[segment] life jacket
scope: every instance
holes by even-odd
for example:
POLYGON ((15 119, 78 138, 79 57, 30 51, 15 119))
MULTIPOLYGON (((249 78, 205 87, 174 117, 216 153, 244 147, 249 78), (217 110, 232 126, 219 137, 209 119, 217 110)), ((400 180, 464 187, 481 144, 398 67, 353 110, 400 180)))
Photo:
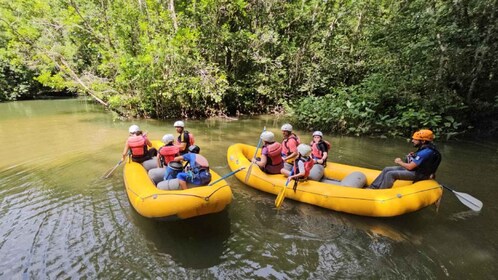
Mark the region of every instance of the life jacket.
POLYGON ((164 146, 159 149, 160 161, 161 159, 162 164, 166 165, 175 158, 175 156, 179 155, 179 149, 178 147, 173 145, 168 145, 170 146, 164 146))
POLYGON ((180 146, 184 141, 186 144, 185 150, 182 151, 182 154, 184 154, 188 152, 188 147, 195 144, 195 142, 194 135, 190 132, 186 130, 185 130, 178 136, 177 141, 177 142, 180 146))
POLYGON ((320 140, 319 142, 314 142, 313 140, 310 144, 312 149, 312 157, 315 159, 322 159, 323 155, 324 152, 328 152, 331 146, 329 142, 324 140, 320 140))
POLYGON ((128 138, 127 143, 131 150, 131 152, 133 157, 139 157, 143 156, 147 153, 147 149, 146 140, 144 136, 140 135, 133 135, 128 138))
POLYGON ((272 166, 281 164, 282 160, 281 151, 282 153, 282 148, 281 144, 277 142, 272 142, 274 143, 269 144, 266 146, 268 151, 268 165, 272 165, 272 166))
POLYGON ((314 162, 311 157, 306 158, 302 157, 299 157, 294 163, 294 174, 296 174, 299 172, 298 167, 298 162, 301 161, 304 163, 305 171, 305 175, 301 178, 299 179, 306 179, 309 175, 311 170, 314 165, 314 162))
POLYGON ((422 161, 420 165, 419 164, 415 170, 415 177, 414 182, 427 179, 435 173, 441 161, 442 157, 440 153, 437 149, 435 145, 431 143, 425 145, 418 150, 415 155, 421 151, 426 149, 430 149, 432 153, 428 158, 422 161))
POLYGON ((287 144, 290 139, 294 139, 292 140, 296 141, 296 147, 300 144, 300 140, 298 136, 296 134, 292 133, 289 137, 283 140, 282 154, 283 156, 287 156, 291 154, 292 153, 289 149, 288 145, 287 144))

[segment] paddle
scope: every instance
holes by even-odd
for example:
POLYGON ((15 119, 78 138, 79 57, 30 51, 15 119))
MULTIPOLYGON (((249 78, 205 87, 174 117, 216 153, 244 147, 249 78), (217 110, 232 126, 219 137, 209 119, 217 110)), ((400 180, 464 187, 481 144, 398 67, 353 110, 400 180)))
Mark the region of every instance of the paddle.
POLYGON ((278 210, 281 206, 285 198, 285 195, 286 189, 290 180, 290 178, 288 178, 285 184, 285 185, 279 193, 275 201, 275 205, 278 210))
POLYGON ((112 169, 104 174, 103 178, 106 179, 113 173, 122 162, 124 160, 120 160, 112 169))
POLYGON ((246 168, 245 167, 242 167, 238 168, 238 169, 231 172, 218 179, 213 182, 209 183, 208 186, 211 186, 228 177, 229 177, 242 170, 246 168))
MULTIPOLYGON (((275 201, 275 205, 277 209, 281 206, 285 198, 286 189, 290 181, 290 175, 291 177, 294 173, 294 169, 292 169, 290 174, 286 181, 285 185, 279 193, 275 201)), ((294 183, 293 188, 294 192, 296 192, 297 186, 297 180, 298 179, 294 178, 294 183)))
POLYGON ((294 179, 294 183, 293 188, 294 193, 295 193, 297 189, 298 179, 294 179))
POLYGON ((440 185, 454 193, 459 200, 465 205, 472 210, 477 212, 481 210, 483 206, 483 203, 479 200, 472 196, 466 193, 464 193, 458 192, 442 184, 440 185))
MULTIPOLYGON (((252 168, 255 163, 253 162, 252 161, 256 156, 262 142, 261 135, 260 133, 260 135, 256 150, 253 157, 251 158, 251 163, 248 169, 244 182, 245 182, 246 184, 249 179, 252 169, 252 168)), ((263 131, 263 132, 266 131, 266 126, 264 126, 263 131)))

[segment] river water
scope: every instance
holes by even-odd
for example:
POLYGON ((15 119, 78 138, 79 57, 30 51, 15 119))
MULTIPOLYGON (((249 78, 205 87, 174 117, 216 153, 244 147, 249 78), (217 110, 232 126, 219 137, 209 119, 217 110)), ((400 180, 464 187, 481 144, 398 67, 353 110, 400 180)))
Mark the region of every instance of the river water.
MULTIPOLYGON (((438 180, 459 191, 470 194, 485 203, 480 213, 469 211, 451 192, 445 191, 439 210, 433 206, 396 218, 369 218, 340 213, 289 200, 277 211, 274 207, 275 197, 248 187, 233 177, 228 179, 235 197, 228 209, 219 214, 174 222, 161 222, 141 217, 130 205, 123 185, 122 168, 118 168, 110 179, 101 179, 102 175, 119 161, 129 125, 136 123, 154 139, 160 139, 164 133, 174 133, 173 120, 165 121, 147 120, 121 121, 99 106, 81 99, 67 99, 0 103, 0 279, 58 279, 62 278, 117 279, 345 279, 353 278, 414 279, 497 279, 496 263, 498 252, 498 213, 497 200, 498 141, 458 141, 438 144, 443 155, 443 161, 438 172, 438 180)), ((226 149, 232 143, 239 142, 256 145, 263 125, 280 137, 279 128, 286 120, 273 117, 260 117, 233 121, 221 120, 186 121, 187 129, 191 131, 213 169, 220 174, 227 174, 226 149)), ((324 135, 332 144, 331 161, 379 169, 392 163, 393 159, 413 149, 404 139, 386 139, 324 135)), ((311 141, 311 132, 297 130, 303 141, 311 141)))

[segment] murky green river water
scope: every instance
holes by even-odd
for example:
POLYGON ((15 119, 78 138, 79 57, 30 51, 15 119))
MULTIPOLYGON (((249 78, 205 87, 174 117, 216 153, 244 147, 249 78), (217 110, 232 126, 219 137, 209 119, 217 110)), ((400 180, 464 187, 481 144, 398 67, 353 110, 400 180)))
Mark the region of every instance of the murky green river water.
MULTIPOLYGON (((251 189, 233 177, 228 179, 235 197, 230 207, 220 214, 174 222, 160 222, 140 217, 129 204, 124 187, 121 168, 108 180, 101 176, 118 162, 131 121, 113 120, 113 116, 97 105, 80 100, 63 100, 0 103, 0 279, 193 279, 364 279, 497 279, 498 273, 496 267, 498 252, 498 174, 498 141, 437 143, 443 155, 443 161, 438 172, 438 180, 459 191, 468 193, 485 203, 481 213, 470 212, 452 193, 445 191, 439 210, 432 206, 410 214, 394 218, 367 218, 340 213, 288 200, 278 212, 274 207, 274 196, 251 189)), ((187 129, 193 132, 198 143, 213 169, 222 175, 230 172, 226 160, 226 149, 231 143, 240 142, 256 145, 263 125, 280 136, 279 128, 286 120, 270 117, 234 121, 218 120, 187 121, 187 129)), ((409 143, 401 139, 390 140, 326 135, 332 144, 331 161, 379 169, 392 163, 393 159, 412 149, 409 143)), ((135 122, 148 132, 151 139, 160 139, 164 133, 174 133, 173 121, 140 120, 135 122)), ((309 141, 312 133, 296 130, 303 140, 309 141)))

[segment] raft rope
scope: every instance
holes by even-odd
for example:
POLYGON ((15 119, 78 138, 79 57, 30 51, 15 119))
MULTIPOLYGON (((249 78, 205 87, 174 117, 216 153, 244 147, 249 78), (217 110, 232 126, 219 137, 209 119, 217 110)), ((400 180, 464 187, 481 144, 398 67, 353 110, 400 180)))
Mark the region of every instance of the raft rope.
POLYGON ((418 191, 402 195, 398 193, 395 197, 388 198, 384 199, 371 199, 354 197, 342 196, 333 196, 307 191, 301 189, 297 189, 297 190, 302 192, 326 197, 331 197, 345 199, 359 200, 368 201, 384 202, 387 201, 401 198, 404 196, 408 196, 429 191, 430 191, 441 188, 439 186, 428 189, 420 190, 418 191))
POLYGON ((159 196, 187 196, 194 197, 202 199, 206 201, 209 201, 210 197, 220 190, 221 189, 225 187, 228 187, 227 183, 226 185, 221 186, 214 190, 210 195, 206 196, 202 196, 193 194, 180 193, 174 192, 176 193, 159 193, 151 195, 144 197, 142 197, 132 190, 130 188, 129 190, 133 193, 139 198, 143 201, 150 198, 156 199, 159 196))

